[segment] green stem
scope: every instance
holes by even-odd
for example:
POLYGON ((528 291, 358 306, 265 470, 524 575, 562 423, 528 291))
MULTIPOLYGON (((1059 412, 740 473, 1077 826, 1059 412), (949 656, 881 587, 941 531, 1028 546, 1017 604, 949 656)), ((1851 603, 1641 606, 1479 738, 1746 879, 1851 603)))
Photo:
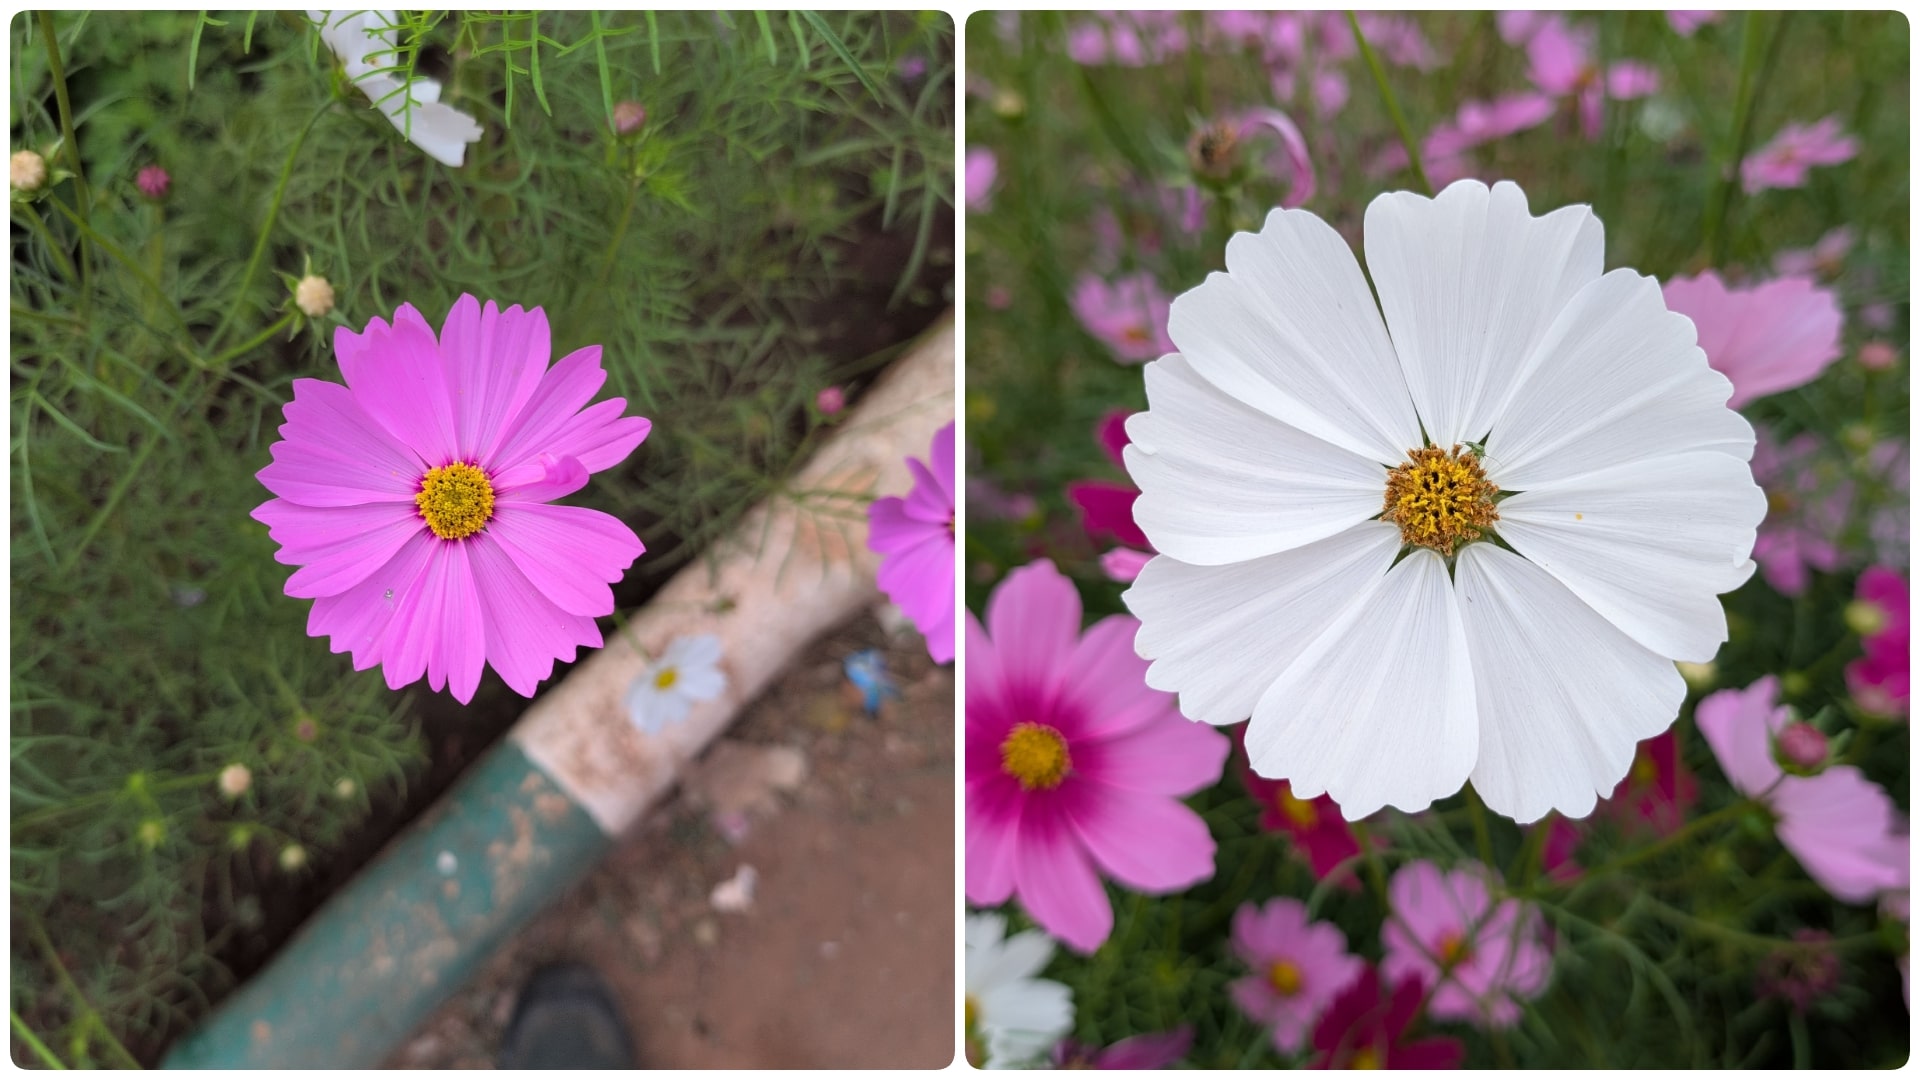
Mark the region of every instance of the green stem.
POLYGON ((10 1010, 10 1018, 13 1031, 35 1054, 46 1067, 56 1070, 64 1070, 68 1067, 58 1059, 26 1024, 17 1011, 10 1010))
POLYGON ((1385 876, 1369 831, 1363 820, 1350 823, 1351 830, 1362 851, 1367 869, 1369 882, 1384 913, 1388 910, 1388 902, 1385 876))
MULTIPOLYGON (((128 255, 114 243, 94 230, 83 213, 68 207, 56 197, 49 200, 56 209, 79 229, 83 237, 90 240, 136 277, 139 281, 156 295, 164 296, 159 285, 141 264, 128 255)), ((191 350, 190 340, 176 343, 176 349, 195 366, 204 368, 204 361, 191 350)), ((184 336, 190 330, 183 316, 175 305, 169 303, 164 307, 184 336)), ((83 243, 81 250, 84 259, 86 247, 83 243)))
POLYGON ((601 284, 607 282, 617 254, 624 240, 637 198, 637 194, 641 181, 636 177, 630 183, 623 210, 602 262, 599 277, 601 284))
POLYGON ((1465 789, 1466 803, 1468 807, 1477 850, 1480 860, 1490 871, 1498 872, 1494 862, 1490 834, 1484 804, 1472 785, 1468 784, 1465 789))
POLYGON ((1752 800, 1743 799, 1719 810, 1696 819, 1658 842, 1629 853, 1583 875, 1581 881, 1599 881, 1619 871, 1672 849, 1702 833, 1744 813, 1755 805, 1752 800))
POLYGON ((209 366, 218 371, 222 369, 231 361, 260 346, 292 323, 297 316, 290 311, 248 341, 227 350, 209 361, 209 366))
MULTIPOLYGON (((48 56, 51 81, 55 90, 63 135, 63 148, 72 170, 77 200, 82 222, 88 221, 91 198, 78 148, 69 93, 51 14, 43 10, 36 15, 48 56)), ((87 307, 90 299, 86 286, 90 278, 90 265, 85 246, 81 244, 81 293, 83 310, 87 307)))
POLYGON ((1386 77, 1382 64, 1361 30, 1354 11, 1348 10, 1347 18, 1356 42, 1366 62, 1407 153, 1410 167, 1421 190, 1430 196, 1434 194, 1434 189, 1423 167, 1418 144, 1409 127, 1386 77))
POLYGON ((310 118, 297 137, 289 151, 278 180, 268 214, 260 229, 255 246, 244 271, 241 283, 230 306, 206 344, 210 351, 217 346, 245 302, 247 294, 256 275, 268 244, 272 229, 283 203, 296 160, 305 140, 320 118, 332 108, 334 102, 329 98, 310 118))
POLYGON ((1751 133, 1752 107, 1763 57, 1760 12, 1750 11, 1745 16, 1742 37, 1742 53, 1733 116, 1734 138, 1731 157, 1724 166, 1704 226, 1703 246, 1707 249, 1713 266, 1718 267, 1724 260, 1727 241, 1725 221, 1732 202, 1751 133))
POLYGON ((113 1034, 72 978, 38 917, 30 917, 29 924, 37 943, 80 1012, 80 1022, 91 1020, 111 1049, 115 1051, 126 1068, 141 1069, 140 1063, 113 1034))
POLYGON ((46 224, 44 217, 30 204, 22 203, 17 206, 27 217, 29 224, 58 262, 62 273, 68 280, 76 285, 80 284, 74 265, 64 249, 64 245, 56 244, 46 224))
POLYGON ((1543 864, 1544 847, 1555 818, 1552 811, 1533 825, 1532 830, 1527 834, 1521 851, 1509 872, 1510 878, 1519 882, 1522 889, 1527 888, 1539 874, 1543 864))

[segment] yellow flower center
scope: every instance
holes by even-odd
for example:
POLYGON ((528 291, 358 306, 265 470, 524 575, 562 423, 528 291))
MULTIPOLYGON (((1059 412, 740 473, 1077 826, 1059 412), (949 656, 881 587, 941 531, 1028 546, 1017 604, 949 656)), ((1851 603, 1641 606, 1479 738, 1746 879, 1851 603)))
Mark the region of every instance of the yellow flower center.
POLYGON ((1451 968, 1470 958, 1471 951, 1467 942, 1463 935, 1455 931, 1448 931, 1441 936, 1435 950, 1444 967, 1451 968))
POLYGON ((664 691, 670 690, 678 681, 677 669, 673 667, 666 667, 657 673, 653 681, 657 690, 664 691))
POLYGON ((1298 967, 1289 960, 1275 960, 1270 966, 1267 974, 1270 987, 1282 997, 1292 997, 1300 991, 1302 984, 1302 976, 1298 967))
POLYGON ((465 463, 456 462, 428 471, 414 500, 434 535, 446 540, 461 539, 481 530, 491 518, 495 500, 492 486, 483 470, 465 463))
POLYGON ((1399 526, 1403 543, 1428 547, 1450 557, 1459 543, 1480 539, 1483 530, 1499 519, 1492 499, 1499 487, 1489 482, 1474 453, 1456 444, 1450 452, 1431 447, 1408 451, 1409 463, 1390 471, 1381 519, 1399 526))
POLYGON ((975 998, 970 994, 965 996, 964 1003, 964 1023, 966 1032, 972 1032, 977 1022, 977 1004, 975 998))
POLYGON ((1366 1046, 1358 1049, 1353 1055, 1349 1063, 1349 1068, 1359 1070, 1379 1070, 1383 1065, 1381 1054, 1373 1046, 1366 1046))
POLYGON ((1631 767, 1631 776, 1636 786, 1649 786, 1655 783, 1658 777, 1658 768, 1656 764, 1648 754, 1643 751, 1636 755, 1631 767))
POLYGON ((1277 792, 1276 803, 1281 813, 1297 827, 1308 830, 1317 824, 1318 815, 1312 803, 1294 796, 1289 787, 1283 787, 1277 792))
POLYGON ((1023 722, 1016 725, 1001 744, 1002 769, 1018 781, 1025 790, 1048 790, 1058 786, 1070 770, 1071 762, 1065 738, 1055 729, 1043 724, 1023 722))

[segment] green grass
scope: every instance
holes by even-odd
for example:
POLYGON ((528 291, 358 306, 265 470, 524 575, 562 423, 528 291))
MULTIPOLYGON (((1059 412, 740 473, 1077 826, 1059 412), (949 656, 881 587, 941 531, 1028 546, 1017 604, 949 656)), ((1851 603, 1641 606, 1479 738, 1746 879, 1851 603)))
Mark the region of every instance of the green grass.
MULTIPOLYGON (((436 325, 461 292, 547 310, 555 355, 601 343, 609 386, 656 427, 641 451, 570 500, 621 515, 650 547, 619 595, 629 608, 760 499, 787 494, 788 477, 825 429, 812 399, 827 384, 859 386, 893 354, 862 346, 830 317, 851 296, 900 312, 948 300, 951 244, 938 227, 952 202, 952 21, 943 14, 636 13, 413 14, 394 64, 442 79, 447 99, 486 129, 458 170, 429 160, 340 78, 332 56, 297 12, 67 14, 12 20, 12 148, 48 151, 56 182, 12 207, 12 976, 16 1059, 108 1066, 151 1057, 232 982, 218 956, 263 926, 263 898, 294 893, 423 774, 422 687, 399 695, 304 633, 308 602, 288 599, 266 530, 246 515, 268 496, 257 481, 295 377, 338 378, 330 335, 412 302, 436 325), (295 317, 289 284, 310 269, 332 281, 338 305, 323 321, 295 317), (172 191, 159 203, 142 197, 133 178, 151 162, 171 172, 172 191), (614 138, 612 107, 631 98, 649 112, 641 134, 614 138), (232 761, 249 765, 254 783, 238 800, 220 795, 214 777, 232 761), (308 869, 289 874, 278 863, 289 844, 309 853, 308 869), (877 241, 898 257, 861 257, 877 241)), ((479 700, 518 709, 491 674, 479 700)))
MULTIPOLYGON (((1860 652, 1840 615, 1870 554, 1865 508, 1906 506, 1861 453, 1874 438, 1904 437, 1909 428, 1908 362, 1872 373, 1850 359, 1865 340, 1906 341, 1909 274, 1909 24, 1899 15, 1794 13, 1731 17, 1684 40, 1656 13, 1575 17, 1597 27, 1603 56, 1636 58, 1657 68, 1663 85, 1653 98, 1610 108, 1603 138, 1589 142, 1563 117, 1478 151, 1479 176, 1517 180, 1536 209, 1591 202, 1606 227, 1607 262, 1664 278, 1716 265, 1729 274, 1765 276, 1775 251, 1811 246, 1830 227, 1852 225, 1859 239, 1835 285, 1848 317, 1843 358, 1811 386, 1754 402, 1745 415, 1782 436, 1812 432, 1831 467, 1860 484, 1865 497, 1846 534, 1846 566, 1789 600, 1757 578, 1725 599, 1734 635, 1719 657, 1719 686, 1743 687, 1765 673, 1791 673, 1789 700, 1810 717, 1831 707, 1832 730, 1854 731, 1849 757, 1908 807, 1910 742, 1906 725, 1867 725, 1849 705, 1841 667, 1860 652), (1749 195, 1724 180, 1739 148, 1761 145, 1788 122, 1809 123, 1833 112, 1863 145, 1854 162, 1815 170, 1806 188, 1749 195), (1865 329, 1862 308, 1892 304, 1891 329, 1865 329), (1739 120, 1743 62, 1748 65, 1747 124, 1739 120)), ((1023 14, 1010 37, 988 13, 968 20, 968 144, 995 150, 999 171, 990 208, 967 218, 967 397, 969 477, 1038 502, 1025 520, 998 520, 972 505, 966 543, 966 600, 975 612, 1008 570, 1044 555, 1077 580, 1090 620, 1124 610, 1062 489, 1073 479, 1123 479, 1094 443, 1093 426, 1109 410, 1146 407, 1139 369, 1121 365, 1076 321, 1067 299, 1099 249, 1095 222, 1106 213, 1120 222, 1119 254, 1107 277, 1147 270, 1172 297, 1220 268, 1230 232, 1255 228, 1288 188, 1253 162, 1214 196, 1201 230, 1190 234, 1145 191, 1195 183, 1184 146, 1200 122, 1247 107, 1282 107, 1303 127, 1319 171, 1319 192, 1306 204, 1357 245, 1362 212, 1376 193, 1417 186, 1410 171, 1371 179, 1363 166, 1401 137, 1363 60, 1344 63, 1350 99, 1335 119, 1292 94, 1277 99, 1258 58, 1232 49, 1186 50, 1147 67, 1079 66, 1066 53, 1065 34, 1083 15, 1023 14)), ((1500 1040, 1458 1024, 1437 1027, 1467 1041, 1469 1066, 1587 1067, 1762 1066, 1889 1067, 1907 1059, 1907 1020, 1893 958, 1905 945, 1904 928, 1823 896, 1759 822, 1717 828, 1579 892, 1517 885, 1544 910, 1559 940, 1553 985, 1500 1040), (1843 986, 1802 1020, 1753 992, 1757 960, 1801 926, 1828 929, 1842 944, 1843 986)), ((1232 775, 1194 799, 1219 845, 1214 880, 1180 895, 1151 899, 1110 887, 1117 917, 1111 939, 1090 959, 1061 954, 1046 973, 1074 989, 1077 1039, 1097 1043, 1192 1023, 1195 1067, 1288 1065, 1225 997, 1225 984, 1245 972, 1227 948, 1227 922, 1241 901, 1308 895, 1365 956, 1379 958, 1380 905, 1369 892, 1320 891, 1280 836, 1260 832, 1257 809, 1232 775)), ((1416 15, 1440 62, 1429 72, 1384 63, 1384 78, 1417 140, 1469 100, 1527 88, 1525 54, 1499 40, 1491 13, 1416 15)), ((1474 858, 1475 828, 1458 796, 1421 819, 1389 812, 1372 825, 1392 841, 1386 870, 1416 855, 1449 864, 1474 858)), ((1690 720, 1693 696, 1677 725, 1700 786, 1699 817, 1735 801, 1690 720)), ((1579 859, 1591 868, 1645 846, 1603 828, 1590 831, 1579 859)), ((1494 817, 1488 838, 1501 867, 1520 854, 1520 830, 1494 817)))

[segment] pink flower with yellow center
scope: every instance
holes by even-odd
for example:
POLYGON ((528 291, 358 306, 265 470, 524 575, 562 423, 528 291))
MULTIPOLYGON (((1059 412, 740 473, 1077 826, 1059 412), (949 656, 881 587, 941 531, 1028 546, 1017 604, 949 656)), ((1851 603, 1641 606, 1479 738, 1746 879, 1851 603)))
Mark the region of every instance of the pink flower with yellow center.
POLYGON ((1791 276, 1746 287, 1729 287, 1711 270, 1695 276, 1670 279, 1661 292, 1669 309, 1692 319, 1710 366, 1728 377, 1735 388, 1726 405, 1736 409, 1757 398, 1802 386, 1818 377, 1841 353, 1842 314, 1836 295, 1807 277, 1791 276))
POLYGON ((1858 153, 1859 143, 1853 136, 1842 134, 1839 117, 1835 114, 1810 125, 1788 124, 1772 140, 1742 161, 1740 168, 1744 188, 1750 194, 1769 188, 1792 188, 1804 186, 1813 167, 1840 164, 1852 159, 1858 153))
POLYGON ((1149 689, 1144 680, 1146 664, 1131 649, 1137 621, 1125 615, 1109 616, 1080 633, 1081 604, 1074 586, 1044 559, 1012 572, 991 596, 983 622, 968 614, 966 684, 966 895, 974 905, 1000 905, 1015 896, 1041 926, 1079 952, 1091 953, 1112 929, 1112 910, 1100 881, 1104 874, 1131 890, 1159 893, 1181 890, 1212 877, 1215 844, 1200 817, 1179 799, 1217 781, 1231 744, 1223 735, 1181 718, 1171 695, 1149 689))
POLYGON ((1117 361, 1128 364, 1141 363, 1175 351, 1167 332, 1170 301, 1149 272, 1143 271, 1109 283, 1097 276, 1087 275, 1080 280, 1071 299, 1071 308, 1088 333, 1108 346, 1117 361))
POLYGON ((1494 905, 1485 879, 1474 869, 1443 872, 1431 862, 1419 861, 1400 867, 1387 888, 1392 915, 1382 927, 1383 973, 1394 982, 1412 975, 1435 987, 1427 1008, 1435 1018, 1469 1020, 1483 1027, 1509 1027, 1520 1018, 1520 1000, 1536 997, 1545 989, 1551 970, 1551 954, 1543 942, 1542 926, 1537 910, 1511 898, 1494 905))
POLYGON ((1314 1025, 1330 1002, 1364 970, 1363 961, 1348 952, 1344 935, 1334 924, 1312 922, 1302 901, 1280 896, 1258 906, 1248 902, 1236 910, 1232 924, 1232 948, 1237 958, 1253 969, 1253 973, 1232 983, 1228 992, 1237 1007, 1254 1023, 1270 1027, 1275 1048, 1284 1055, 1303 1050, 1314 1025))
POLYGON ((558 659, 572 661, 578 647, 603 644, 595 619, 615 609, 611 588, 645 548, 627 525, 599 511, 550 503, 585 486, 590 474, 620 464, 649 433, 650 420, 625 416, 623 398, 587 405, 605 380, 597 344, 575 351, 550 368, 549 326, 541 308, 504 310, 465 294, 452 306, 439 336, 412 305, 401 305, 390 325, 376 317, 363 332, 337 328, 333 344, 346 384, 297 379, 271 463, 256 475, 276 497, 252 511, 281 546, 276 560, 300 567, 285 584, 286 595, 314 600, 307 631, 330 638, 333 652, 351 651, 357 671, 382 664, 389 687, 397 689, 426 676, 431 687, 470 702, 487 663, 517 692, 530 697, 558 659))

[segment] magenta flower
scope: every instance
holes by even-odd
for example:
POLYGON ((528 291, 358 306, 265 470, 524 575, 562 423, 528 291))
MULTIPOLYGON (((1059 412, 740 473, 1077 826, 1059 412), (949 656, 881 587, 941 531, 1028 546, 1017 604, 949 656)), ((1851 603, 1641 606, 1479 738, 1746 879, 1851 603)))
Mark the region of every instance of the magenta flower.
POLYGON ((1365 970, 1362 960, 1348 952, 1344 935, 1334 924, 1310 922, 1305 904, 1294 898, 1276 897, 1260 907, 1249 901, 1236 910, 1232 924, 1232 947, 1236 957, 1253 969, 1253 974, 1232 982, 1228 993, 1238 1008, 1254 1023, 1270 1027, 1274 1045, 1281 1054, 1293 1054, 1303 1049, 1316 1021, 1332 1000, 1365 970))
POLYGON ((1677 738, 1670 729, 1640 743, 1627 773, 1602 808, 1615 819, 1630 828, 1648 828, 1658 836, 1668 835, 1680 828, 1697 797, 1697 783, 1681 757, 1677 738))
POLYGON ((1794 932, 1792 944, 1780 946, 1761 959, 1755 982, 1756 995, 1763 998, 1777 998, 1786 1002, 1797 1012, 1804 1014, 1817 1001, 1832 994, 1840 984, 1842 969, 1840 957, 1831 946, 1831 933, 1821 930, 1802 928, 1794 932))
POLYGON ((1461 106, 1454 120, 1435 128, 1423 145, 1423 158, 1436 160, 1457 157, 1468 150, 1536 126, 1551 117, 1554 108, 1552 99, 1540 94, 1525 92, 1505 95, 1490 101, 1468 101, 1461 106))
POLYGON ((1735 389, 1726 406, 1736 409, 1757 398, 1812 382, 1840 355, 1843 318, 1836 296, 1807 277, 1787 277, 1744 288, 1728 288, 1714 272, 1708 270, 1694 277, 1674 277, 1662 287, 1668 309, 1687 316, 1695 323, 1699 344, 1712 367, 1728 377, 1735 389))
MULTIPOLYGON (((1132 582, 1153 554, 1151 546, 1133 519, 1132 507, 1140 492, 1130 482, 1083 480, 1069 483, 1065 492, 1079 511, 1082 525, 1089 537, 1097 542, 1111 539, 1128 546, 1115 547, 1100 557, 1100 565, 1111 581, 1132 582)), ((1123 451, 1129 441, 1124 424, 1131 411, 1118 409, 1109 411, 1095 427, 1096 440, 1116 468, 1124 469, 1123 451)))
POLYGON ((1079 23, 1067 32, 1068 56, 1078 64, 1093 66, 1109 64, 1134 67, 1156 64, 1185 50, 1187 42, 1178 11, 1107 11, 1090 13, 1094 18, 1079 23))
POLYGON ((156 164, 140 168, 136 178, 136 185, 143 194, 151 199, 158 200, 164 198, 170 188, 170 177, 167 170, 156 164))
POLYGON ((1313 1045, 1318 1053, 1311 1066, 1317 1069, 1377 1069, 1440 1070, 1458 1068, 1464 1058, 1465 1048, 1458 1040, 1444 1036, 1413 1040, 1406 1037, 1425 996, 1423 983, 1417 975, 1398 980, 1390 987, 1382 980, 1380 970, 1370 965, 1326 1009, 1313 1031, 1313 1045))
POLYGON ((1316 178, 1312 161, 1303 135, 1286 114, 1275 109, 1255 109, 1227 122, 1236 128, 1238 141, 1248 142, 1261 134, 1263 129, 1275 137, 1276 151, 1267 158, 1266 167, 1269 174, 1286 179, 1288 190, 1280 205, 1294 209, 1312 198, 1316 188, 1316 178))
POLYGON ((992 188, 997 176, 997 157, 992 149, 982 146, 968 148, 965 158, 964 192, 966 205, 969 210, 984 211, 989 207, 992 188))
POLYGON ((1541 845, 1541 870, 1551 880, 1564 884, 1577 880, 1585 870, 1575 859, 1581 839, 1580 830, 1565 817, 1555 814, 1547 820, 1531 826, 1529 830, 1546 829, 1547 834, 1541 845))
POLYGON ((1827 231, 1811 249, 1786 249, 1776 253, 1773 266, 1780 275, 1798 275, 1810 277, 1832 278, 1839 275, 1844 259, 1854 244, 1854 230, 1846 225, 1827 231))
POLYGON ((523 696, 551 674, 553 662, 603 643, 594 619, 614 611, 611 588, 645 547, 625 524, 599 511, 548 502, 584 487, 590 474, 618 465, 647 436, 651 421, 623 415, 623 398, 586 406, 605 379, 597 344, 573 352, 549 369, 549 327, 542 309, 499 308, 464 294, 451 308, 439 336, 412 305, 401 305, 390 326, 376 317, 361 334, 338 327, 333 342, 346 384, 297 379, 271 463, 256 475, 276 497, 252 511, 281 546, 276 560, 301 567, 285 584, 286 595, 314 600, 307 632, 331 638, 332 652, 351 651, 356 671, 381 664, 394 690, 427 676, 430 686, 470 702, 486 663, 523 696))
POLYGON ((1254 772, 1245 746, 1246 724, 1236 728, 1238 772, 1246 791, 1262 809, 1259 825, 1265 831, 1284 833, 1296 851, 1308 862, 1316 880, 1325 880, 1339 872, 1348 887, 1358 887, 1348 863, 1362 853, 1359 841, 1337 804, 1325 794, 1304 800, 1294 795, 1289 781, 1265 779, 1254 772))
POLYGON ((1819 438, 1804 432, 1780 445, 1765 428, 1756 428, 1756 441, 1752 464, 1753 476, 1767 494, 1770 511, 1760 526, 1753 555, 1769 585, 1786 596, 1798 596, 1809 586, 1809 569, 1830 573, 1838 569, 1843 559, 1838 544, 1852 498, 1853 487, 1822 460, 1819 438))
POLYGON ((1054 1069, 1130 1070, 1155 1070, 1167 1068, 1182 1059, 1191 1047, 1194 1034, 1192 1026, 1184 1025, 1171 1031, 1138 1035, 1123 1039, 1103 1049, 1079 1043, 1071 1039, 1064 1040, 1055 1047, 1051 1058, 1054 1069))
POLYGON ((829 386, 821 389, 817 394, 815 400, 816 408, 825 416, 831 416, 836 415, 844 409, 846 403, 845 392, 840 386, 829 386))
POLYGON ((1082 277, 1071 299, 1071 307, 1087 332, 1107 345, 1120 363, 1141 363, 1175 351, 1166 329, 1171 302, 1149 272, 1142 271, 1109 283, 1092 274, 1082 277))
POLYGON ((1693 10, 1681 11, 1671 10, 1666 13, 1671 28, 1681 37, 1691 37, 1701 26, 1720 21, 1724 13, 1719 11, 1709 11, 1693 10))
POLYGON ((1842 902, 1862 903, 1887 890, 1906 887, 1908 880, 1907 827, 1888 795, 1853 766, 1832 766, 1815 776, 1787 775, 1775 757, 1774 738, 1792 720, 1789 709, 1777 705, 1778 679, 1770 674, 1743 690, 1722 690, 1700 701, 1694 720, 1735 790, 1764 804, 1774 814, 1776 835, 1813 880, 1842 902))
POLYGON ((1811 125, 1789 124, 1770 142, 1741 162, 1741 174, 1745 190, 1750 194, 1769 188, 1793 188, 1803 186, 1812 167, 1839 164, 1852 159, 1858 153, 1859 143, 1853 136, 1841 134, 1838 116, 1829 116, 1811 125))
POLYGON ((1412 976, 1436 987, 1428 1002, 1428 1012, 1436 1018, 1468 1020, 1485 1027, 1508 1027, 1519 1019, 1519 1000, 1538 996, 1547 985, 1552 957, 1544 943, 1538 911, 1512 898, 1493 905, 1486 881, 1476 870, 1465 869, 1443 872, 1431 862, 1419 861, 1403 865, 1390 880, 1388 891, 1392 917, 1382 926, 1383 974, 1395 981, 1412 976))
POLYGON ((1570 25, 1558 14, 1546 14, 1530 24, 1524 41, 1529 60, 1529 78, 1542 93, 1554 98, 1573 101, 1584 133, 1589 140, 1600 137, 1604 99, 1627 100, 1646 96, 1658 90, 1659 78, 1651 68, 1635 61, 1618 61, 1602 70, 1595 55, 1593 28, 1570 25))
POLYGON ((1911 646, 1909 593, 1905 577, 1890 569, 1876 565, 1863 573, 1856 586, 1856 603, 1877 614, 1877 628, 1863 635, 1864 657, 1849 663, 1845 673, 1850 695, 1865 712, 1887 717, 1905 716, 1909 713, 1911 646))
POLYGON ((1040 926, 1083 954, 1093 952, 1111 933, 1113 914, 1100 880, 1102 874, 1135 891, 1162 893, 1188 888, 1213 876, 1215 845, 1201 817, 1178 800, 1217 781, 1231 744, 1223 735, 1180 716, 1173 696, 1145 686, 1146 663, 1132 651, 1138 621, 1124 614, 1107 617, 1080 634, 1081 602, 1072 584, 1043 559, 1012 572, 993 593, 984 625, 969 613, 966 682, 966 896, 974 905, 997 906, 1015 895, 1040 926))
POLYGON ((912 458, 905 461, 915 480, 909 496, 879 498, 869 508, 869 548, 885 557, 877 576, 877 585, 923 634, 931 657, 937 664, 952 661, 955 650, 955 424, 949 421, 933 437, 928 464, 912 458))

